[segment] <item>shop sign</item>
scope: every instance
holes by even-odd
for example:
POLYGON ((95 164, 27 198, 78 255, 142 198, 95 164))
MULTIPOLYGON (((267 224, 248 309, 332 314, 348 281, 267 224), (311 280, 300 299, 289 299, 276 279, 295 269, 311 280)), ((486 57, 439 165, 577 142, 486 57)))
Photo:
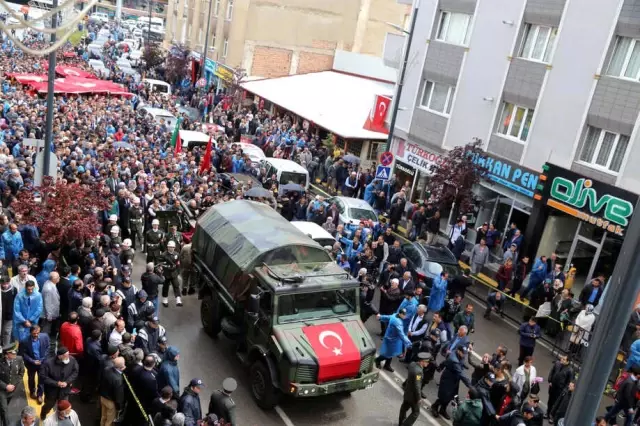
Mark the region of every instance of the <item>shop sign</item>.
POLYGON ((471 153, 473 163, 486 171, 485 178, 500 184, 517 192, 532 198, 538 183, 539 173, 503 159, 486 154, 471 153))
POLYGON ((582 176, 570 171, 553 165, 548 164, 544 167, 548 169, 546 176, 548 183, 544 189, 548 188, 546 196, 546 203, 550 206, 616 235, 623 236, 632 216, 638 197, 637 195, 613 186, 582 176))
POLYGON ((214 74, 216 71, 216 62, 212 60, 207 58, 205 62, 205 71, 214 74))
POLYGON ((220 64, 219 63, 215 72, 215 75, 221 79, 228 82, 233 82, 233 71, 230 69, 220 64))
POLYGON ((417 144, 407 142, 399 138, 395 138, 395 151, 396 159, 404 162, 423 173, 432 175, 431 166, 442 163, 444 159, 442 156, 428 151, 417 144))
POLYGON ((395 167, 398 171, 399 170, 412 177, 415 175, 415 169, 414 169, 408 165, 397 160, 396 159, 395 167))

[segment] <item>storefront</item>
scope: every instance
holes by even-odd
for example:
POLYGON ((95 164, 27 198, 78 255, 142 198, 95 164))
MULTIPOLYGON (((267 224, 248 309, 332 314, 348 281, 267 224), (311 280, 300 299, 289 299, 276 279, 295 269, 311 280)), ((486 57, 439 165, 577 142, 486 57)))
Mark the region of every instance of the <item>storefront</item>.
MULTIPOLYGON (((493 224, 500 233, 500 241, 502 241, 513 222, 523 234, 527 227, 533 204, 534 193, 538 184, 539 173, 493 155, 485 153, 483 156, 477 155, 473 157, 473 162, 486 172, 484 178, 473 190, 476 196, 475 211, 470 213, 475 215, 473 222, 478 226, 484 223, 493 224)), ((467 239, 475 244, 476 234, 475 230, 469 230, 467 239)), ((492 254, 498 259, 502 259, 502 252, 501 247, 496 247, 492 254)))
POLYGON ((535 223, 531 223, 525 237, 530 237, 534 245, 531 251, 535 251, 536 257, 556 253, 566 272, 575 267, 575 278, 571 284, 576 295, 594 277, 603 275, 608 279, 611 275, 636 203, 638 195, 578 174, 566 169, 547 163, 543 168, 543 173, 540 177, 541 189, 535 194, 536 202, 534 209, 535 223))
POLYGON ((214 73, 215 79, 214 83, 216 86, 216 93, 219 93, 223 88, 228 87, 233 83, 234 77, 234 70, 220 63, 216 63, 216 68, 214 73))
POLYGON ((431 166, 443 161, 444 157, 442 155, 429 151, 419 144, 408 142, 400 138, 395 137, 393 141, 391 151, 395 156, 395 161, 393 173, 397 176, 398 186, 406 185, 411 188, 409 196, 412 201, 424 199, 426 195, 426 188, 429 177, 432 175, 431 166))

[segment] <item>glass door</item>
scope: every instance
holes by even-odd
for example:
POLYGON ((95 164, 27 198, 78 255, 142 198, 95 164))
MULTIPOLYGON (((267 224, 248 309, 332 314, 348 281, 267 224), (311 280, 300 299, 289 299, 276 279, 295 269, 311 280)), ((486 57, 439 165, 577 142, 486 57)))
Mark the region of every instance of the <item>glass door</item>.
POLYGON ((567 259, 567 263, 564 267, 565 275, 571 268, 575 268, 575 278, 572 285, 572 291, 576 296, 592 278, 594 275, 598 260, 602 251, 603 243, 606 237, 606 233, 595 232, 594 226, 580 221, 567 259), (595 237, 599 240, 595 240, 588 237, 595 237))

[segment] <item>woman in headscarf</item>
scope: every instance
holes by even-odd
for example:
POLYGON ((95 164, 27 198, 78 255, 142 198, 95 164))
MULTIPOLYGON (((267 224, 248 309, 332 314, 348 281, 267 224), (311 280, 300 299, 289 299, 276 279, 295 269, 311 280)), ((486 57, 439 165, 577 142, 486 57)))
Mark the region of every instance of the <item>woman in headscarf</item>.
POLYGON ((327 219, 325 223, 322 226, 325 230, 331 234, 335 231, 335 225, 334 225, 332 217, 327 217, 327 219))

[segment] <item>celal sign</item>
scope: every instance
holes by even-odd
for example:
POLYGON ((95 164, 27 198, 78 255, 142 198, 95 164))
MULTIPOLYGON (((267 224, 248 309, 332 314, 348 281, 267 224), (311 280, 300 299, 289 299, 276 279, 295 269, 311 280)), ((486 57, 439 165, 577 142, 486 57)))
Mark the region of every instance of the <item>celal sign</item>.
POLYGON ((577 180, 571 180, 564 177, 556 176, 551 183, 548 205, 604 229, 608 232, 623 236, 626 227, 633 213, 634 206, 631 202, 608 193, 597 191, 594 187, 594 183, 591 179, 581 178, 577 180))

